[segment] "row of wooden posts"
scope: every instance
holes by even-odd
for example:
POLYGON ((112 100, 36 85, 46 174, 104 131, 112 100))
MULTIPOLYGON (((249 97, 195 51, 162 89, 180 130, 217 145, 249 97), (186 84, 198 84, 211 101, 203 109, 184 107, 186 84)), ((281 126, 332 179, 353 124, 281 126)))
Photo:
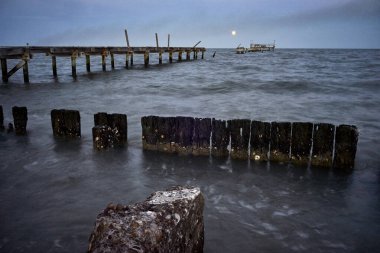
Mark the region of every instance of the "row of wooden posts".
MULTIPOLYGON (((249 159, 259 161, 291 162, 300 165, 309 165, 324 167, 331 167, 349 169, 354 167, 358 138, 358 130, 356 126, 348 125, 335 126, 327 123, 292 122, 270 122, 252 121, 247 119, 222 120, 207 118, 146 116, 141 118, 143 149, 171 153, 199 155, 221 157, 230 157, 234 159, 249 159)), ((94 148, 99 150, 114 147, 121 147, 127 144, 128 127, 126 114, 109 114, 102 112, 94 115, 94 126, 92 130, 94 148)), ((75 110, 53 109, 51 113, 51 121, 54 137, 60 137, 81 138, 80 112, 75 110)), ((12 112, 14 119, 14 127, 16 135, 26 135, 27 116, 27 107, 13 107, 12 112)), ((4 129, 3 109, 0 105, 0 129, 4 129)))
POLYGON ((356 126, 346 125, 335 126, 327 123, 289 122, 270 122, 252 121, 248 119, 220 120, 207 118, 147 116, 141 118, 143 147, 147 150, 157 150, 161 152, 200 155, 222 157, 230 157, 234 159, 250 159, 260 161, 291 162, 295 164, 306 165, 310 164, 317 167, 353 168, 355 159, 358 137, 358 131, 356 126))
POLYGON ((31 46, 27 45, 26 47, 0 47, 0 57, 2 73, 2 82, 7 83, 9 78, 20 69, 23 69, 24 82, 29 84, 29 75, 28 62, 32 59, 34 54, 42 53, 51 56, 53 77, 57 77, 57 62, 56 57, 71 57, 71 63, 72 75, 74 79, 77 77, 77 58, 83 55, 86 57, 86 68, 87 72, 91 72, 90 55, 100 55, 101 57, 102 70, 106 72, 106 57, 110 55, 111 68, 115 69, 115 59, 114 55, 120 54, 126 56, 125 61, 125 68, 128 68, 133 65, 133 59, 135 54, 142 54, 144 57, 144 66, 148 68, 149 64, 150 53, 154 53, 158 54, 158 64, 163 64, 162 57, 163 53, 168 53, 169 63, 173 63, 173 54, 178 53, 178 62, 182 62, 182 54, 186 52, 186 60, 189 61, 191 57, 191 53, 193 53, 193 60, 198 59, 198 53, 201 53, 201 59, 204 59, 204 52, 207 50, 203 47, 197 47, 200 41, 192 47, 170 47, 170 33, 168 36, 168 43, 167 47, 160 47, 158 41, 158 36, 156 32, 156 47, 130 47, 127 31, 125 29, 125 34, 127 43, 127 47, 69 47, 31 46), (15 65, 12 69, 8 71, 7 59, 20 59, 19 63, 15 65))

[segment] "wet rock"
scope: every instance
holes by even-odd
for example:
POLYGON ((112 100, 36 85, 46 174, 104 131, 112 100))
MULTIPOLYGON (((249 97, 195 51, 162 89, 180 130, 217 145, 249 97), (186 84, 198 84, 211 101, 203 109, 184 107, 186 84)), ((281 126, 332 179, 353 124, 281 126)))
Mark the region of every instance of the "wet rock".
POLYGON ((12 108, 12 112, 14 120, 14 126, 16 135, 26 135, 27 133, 26 128, 28 119, 27 114, 27 108, 25 107, 19 107, 15 106, 12 108))
POLYGON ((97 217, 94 229, 90 237, 88 251, 92 253, 105 252, 150 252, 165 253, 163 252, 194 253, 203 252, 204 234, 203 212, 204 200, 199 188, 191 187, 182 187, 178 186, 164 191, 159 191, 154 193, 145 201, 141 203, 126 206, 111 204, 97 217))
POLYGON ((3 109, 1 105, 0 106, 0 131, 3 131, 5 129, 4 124, 4 118, 3 109))
POLYGON ((81 136, 81 132, 80 115, 79 111, 75 110, 69 110, 61 109, 59 110, 55 109, 51 111, 51 124, 52 122, 53 135, 56 137, 61 137, 80 138, 81 136))

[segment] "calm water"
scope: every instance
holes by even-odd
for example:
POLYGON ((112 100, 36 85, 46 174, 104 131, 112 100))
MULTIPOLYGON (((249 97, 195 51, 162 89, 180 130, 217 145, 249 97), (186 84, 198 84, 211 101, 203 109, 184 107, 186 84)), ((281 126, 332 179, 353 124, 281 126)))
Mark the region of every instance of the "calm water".
POLYGON ((71 67, 69 58, 58 58, 58 79, 52 78, 50 58, 37 54, 30 63, 30 86, 22 83, 22 72, 11 78, 10 84, 0 84, 0 102, 3 106, 7 125, 11 120, 11 106, 28 106, 28 137, 20 137, 0 132, 0 252, 85 252, 96 216, 110 202, 128 204, 143 200, 152 192, 180 184, 199 185, 205 196, 205 252, 373 252, 379 249, 380 219, 380 125, 379 121, 380 103, 380 50, 290 50, 280 49, 272 53, 236 55, 233 50, 217 50, 215 59, 211 56, 214 50, 210 49, 203 60, 157 66, 158 58, 151 56, 151 63, 155 63, 146 70, 142 66, 142 56, 135 57, 135 67, 129 70, 123 69, 124 57, 117 58, 116 70, 102 73, 100 58, 92 57, 92 73, 87 75, 83 56, 78 60, 78 81, 73 81, 70 75, 71 67), (349 175, 327 170, 293 166, 286 164, 272 164, 201 157, 187 157, 142 151, 140 117, 145 115, 214 117, 220 119, 244 118, 266 121, 307 121, 357 125, 360 131, 355 170, 349 175), (129 144, 126 149, 97 152, 93 150, 91 130, 94 114, 100 111, 128 114, 129 144), (76 109, 81 112, 82 138, 76 142, 53 139, 50 123, 50 111, 55 108, 76 109))

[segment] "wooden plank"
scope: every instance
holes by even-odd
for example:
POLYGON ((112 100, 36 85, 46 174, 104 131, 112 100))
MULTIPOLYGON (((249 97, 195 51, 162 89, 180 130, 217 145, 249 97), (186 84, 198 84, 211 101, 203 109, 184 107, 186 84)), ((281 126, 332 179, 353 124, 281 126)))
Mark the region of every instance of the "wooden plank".
POLYGON ((354 168, 355 163, 355 159, 357 147, 358 137, 359 133, 357 127, 352 125, 339 125, 336 129, 335 141, 334 164, 334 168, 345 170, 349 170, 354 168))
POLYGON ((250 158, 251 160, 262 161, 268 161, 269 159, 269 154, 270 134, 271 124, 268 122, 252 121, 251 126, 250 152, 250 158))
POLYGON ((317 123, 319 124, 314 124, 313 137, 313 144, 311 162, 312 166, 324 167, 328 168, 332 166, 333 153, 334 137, 335 126, 331 124, 321 123, 317 123))
POLYGON ((158 120, 158 138, 157 149, 162 152, 171 153, 175 153, 176 151, 175 145, 176 123, 176 118, 174 117, 159 117, 158 120))
POLYGON ((5 84, 6 83, 8 82, 8 78, 7 63, 7 59, 3 58, 1 58, 1 62, 2 74, 2 80, 5 84))
POLYGON ((289 122, 272 122, 271 124, 271 128, 270 157, 270 161, 282 162, 286 162, 289 161, 289 157, 291 138, 291 123, 289 122))
POLYGON ((12 113, 14 121, 15 134, 18 135, 26 135, 27 133, 26 127, 27 127, 28 116, 27 107, 19 107, 15 106, 13 107, 12 108, 12 113))
POLYGON ((296 122, 292 124, 292 130, 291 153, 291 163, 299 165, 308 165, 310 158, 312 142, 313 128, 313 124, 305 122, 296 122))
POLYGON ((233 120, 229 120, 228 123, 230 129, 231 143, 231 150, 230 155, 232 159, 248 159, 249 153, 248 149, 249 149, 250 127, 251 121, 247 119, 235 119, 233 120))
POLYGON ((199 155, 206 156, 210 155, 210 142, 212 127, 212 120, 209 118, 195 118, 194 123, 193 147, 192 154, 197 156, 199 155))
POLYGON ((175 144, 175 149, 177 153, 183 155, 187 155, 192 153, 192 142, 194 127, 194 118, 190 117, 183 117, 180 116, 176 117, 176 125, 175 144))
POLYGON ((160 117, 154 116, 145 116, 141 118, 142 132, 142 139, 143 149, 148 150, 157 150, 158 134, 158 118, 160 117))
POLYGON ((219 157, 228 157, 229 153, 228 149, 227 148, 229 144, 230 138, 230 131, 226 121, 222 120, 218 120, 212 119, 212 143, 211 152, 212 156, 219 157))

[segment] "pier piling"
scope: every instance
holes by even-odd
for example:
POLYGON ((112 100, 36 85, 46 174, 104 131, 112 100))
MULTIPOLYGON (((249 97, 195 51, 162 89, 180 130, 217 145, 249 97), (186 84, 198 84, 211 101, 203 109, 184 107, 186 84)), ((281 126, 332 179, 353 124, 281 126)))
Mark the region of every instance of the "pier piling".
POLYGON ((251 160, 262 161, 268 161, 268 157, 270 140, 270 133, 271 125, 269 122, 253 121, 252 120, 251 127, 250 148, 250 158, 251 160))
POLYGON ((289 122, 272 122, 271 125, 271 139, 270 143, 271 147, 270 154, 270 161, 282 162, 286 162, 289 161, 289 156, 291 140, 291 123, 289 122))
POLYGON ((292 130, 291 153, 291 159, 292 163, 300 165, 307 165, 310 160, 310 154, 312 142, 313 123, 296 122, 292 124, 292 130))
POLYGON ((334 168, 341 169, 352 169, 354 166, 356 150, 357 147, 358 135, 359 134, 356 126, 346 125, 339 125, 336 129, 335 145, 334 162, 334 168))
POLYGON ((27 108, 25 107, 19 107, 15 106, 13 107, 12 108, 12 113, 14 121, 14 126, 16 135, 26 135, 27 133, 26 129, 27 125, 28 118, 27 113, 27 108))
POLYGON ((311 166, 324 167, 328 168, 332 166, 333 151, 334 139, 334 134, 335 126, 331 124, 321 123, 317 123, 319 124, 314 124, 313 135, 313 144, 311 160, 311 166))

